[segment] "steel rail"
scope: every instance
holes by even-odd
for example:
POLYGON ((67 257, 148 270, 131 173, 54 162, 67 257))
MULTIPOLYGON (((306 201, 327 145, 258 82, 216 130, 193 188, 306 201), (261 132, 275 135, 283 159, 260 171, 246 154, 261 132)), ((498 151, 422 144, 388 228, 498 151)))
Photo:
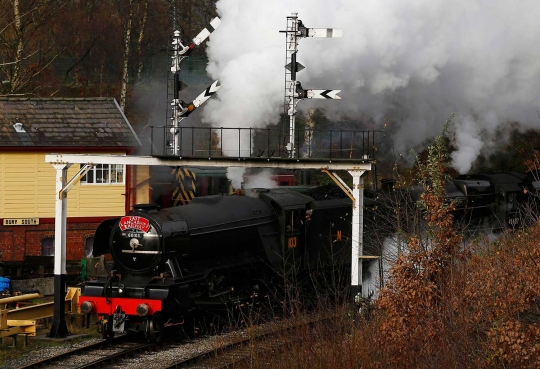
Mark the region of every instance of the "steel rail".
POLYGON ((209 349, 191 357, 182 359, 175 362, 164 367, 164 369, 181 368, 191 368, 191 369, 212 367, 213 368, 221 368, 232 367, 236 364, 248 360, 253 352, 249 347, 247 351, 246 348, 252 341, 263 342, 269 342, 274 341, 274 345, 269 345, 268 349, 275 349, 279 346, 289 343, 299 338, 292 334, 285 335, 285 341, 277 342, 274 337, 277 333, 292 332, 303 326, 311 326, 324 321, 334 319, 333 315, 320 318, 315 318, 311 320, 302 322, 298 324, 285 326, 280 328, 262 331, 248 337, 236 339, 228 343, 215 348, 209 349), (225 356, 221 363, 216 364, 217 356, 225 356))
POLYGON ((88 360, 88 362, 70 364, 66 361, 70 358, 77 356, 78 359, 84 360, 83 355, 91 356, 93 352, 97 352, 100 350, 109 350, 113 349, 118 345, 125 344, 128 339, 128 335, 124 335, 122 336, 110 341, 104 340, 77 348, 60 354, 49 357, 27 365, 19 367, 19 369, 27 369, 51 367, 58 367, 60 361, 62 361, 61 368, 75 368, 79 369, 86 368, 98 367, 112 361, 117 361, 123 357, 131 356, 136 353, 154 348, 156 344, 142 343, 133 347, 129 347, 120 351, 105 356, 101 355, 97 360, 88 360))

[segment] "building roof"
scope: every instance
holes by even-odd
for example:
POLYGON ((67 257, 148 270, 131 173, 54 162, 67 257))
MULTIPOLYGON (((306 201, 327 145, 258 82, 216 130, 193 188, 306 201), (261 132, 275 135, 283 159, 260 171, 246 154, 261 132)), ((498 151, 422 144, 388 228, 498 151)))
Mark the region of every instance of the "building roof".
POLYGON ((141 144, 135 132, 114 98, 24 98, 0 97, 0 147, 18 148, 16 147, 57 147, 126 148, 139 147, 141 144))

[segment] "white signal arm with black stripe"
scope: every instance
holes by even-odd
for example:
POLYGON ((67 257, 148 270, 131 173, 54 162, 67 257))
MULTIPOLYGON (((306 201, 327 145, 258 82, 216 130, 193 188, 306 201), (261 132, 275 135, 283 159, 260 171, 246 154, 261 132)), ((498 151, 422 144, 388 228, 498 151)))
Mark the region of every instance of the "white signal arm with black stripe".
POLYGON ((306 37, 329 38, 339 38, 343 37, 343 30, 334 28, 309 28, 305 27, 302 21, 298 19, 297 24, 298 29, 297 36, 302 37, 306 37))
POLYGON ((307 29, 307 36, 304 37, 306 37, 330 38, 338 38, 343 37, 343 30, 341 29, 323 28, 311 28, 307 29))
POLYGON ((299 81, 296 81, 295 84, 296 99, 305 99, 303 98, 312 99, 341 99, 341 97, 337 95, 342 90, 324 90, 304 89, 299 81))
POLYGON ((186 103, 182 100, 176 99, 172 102, 173 110, 173 124, 169 131, 173 137, 173 155, 178 155, 178 149, 179 139, 178 135, 180 130, 180 122, 188 117, 192 112, 203 104, 222 87, 220 83, 217 79, 190 103, 186 103))
POLYGON ((221 88, 220 81, 216 80, 200 94, 190 103, 186 104, 180 101, 181 108, 178 115, 183 118, 189 116, 195 109, 199 107, 205 102, 221 88))
POLYGON ((220 17, 216 17, 200 32, 194 37, 190 43, 185 46, 182 42, 180 38, 180 32, 175 30, 174 34, 173 45, 174 53, 172 57, 173 63, 170 70, 174 73, 178 72, 180 69, 180 63, 182 59, 190 55, 196 46, 199 45, 208 38, 213 31, 218 28, 221 23, 220 17))
POLYGON ((212 32, 221 25, 221 21, 219 17, 215 17, 198 35, 193 38, 193 42, 196 46, 200 44, 209 37, 212 32))
POLYGON ((342 90, 315 90, 309 89, 304 91, 305 95, 305 98, 312 99, 341 99, 341 97, 337 95, 342 90))

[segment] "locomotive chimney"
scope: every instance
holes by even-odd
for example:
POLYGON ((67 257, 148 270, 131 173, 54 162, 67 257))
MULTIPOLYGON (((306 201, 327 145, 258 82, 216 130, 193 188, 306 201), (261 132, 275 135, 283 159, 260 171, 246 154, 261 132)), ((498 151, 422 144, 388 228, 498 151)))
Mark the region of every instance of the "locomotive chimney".
POLYGON ((14 124, 13 125, 13 126, 16 132, 19 133, 26 133, 26 129, 25 131, 23 123, 18 122, 14 124))
POLYGON ((133 206, 133 211, 136 212, 149 213, 156 212, 162 208, 158 205, 154 204, 137 204, 133 206))

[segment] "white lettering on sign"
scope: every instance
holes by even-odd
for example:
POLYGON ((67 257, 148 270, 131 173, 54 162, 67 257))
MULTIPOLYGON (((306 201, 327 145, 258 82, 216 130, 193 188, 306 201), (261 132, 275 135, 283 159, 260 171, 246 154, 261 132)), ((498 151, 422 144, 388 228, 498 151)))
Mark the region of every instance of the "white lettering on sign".
POLYGON ((119 226, 122 231, 124 231, 127 229, 139 230, 146 233, 150 230, 150 225, 148 219, 136 216, 125 216, 120 219, 119 226))

